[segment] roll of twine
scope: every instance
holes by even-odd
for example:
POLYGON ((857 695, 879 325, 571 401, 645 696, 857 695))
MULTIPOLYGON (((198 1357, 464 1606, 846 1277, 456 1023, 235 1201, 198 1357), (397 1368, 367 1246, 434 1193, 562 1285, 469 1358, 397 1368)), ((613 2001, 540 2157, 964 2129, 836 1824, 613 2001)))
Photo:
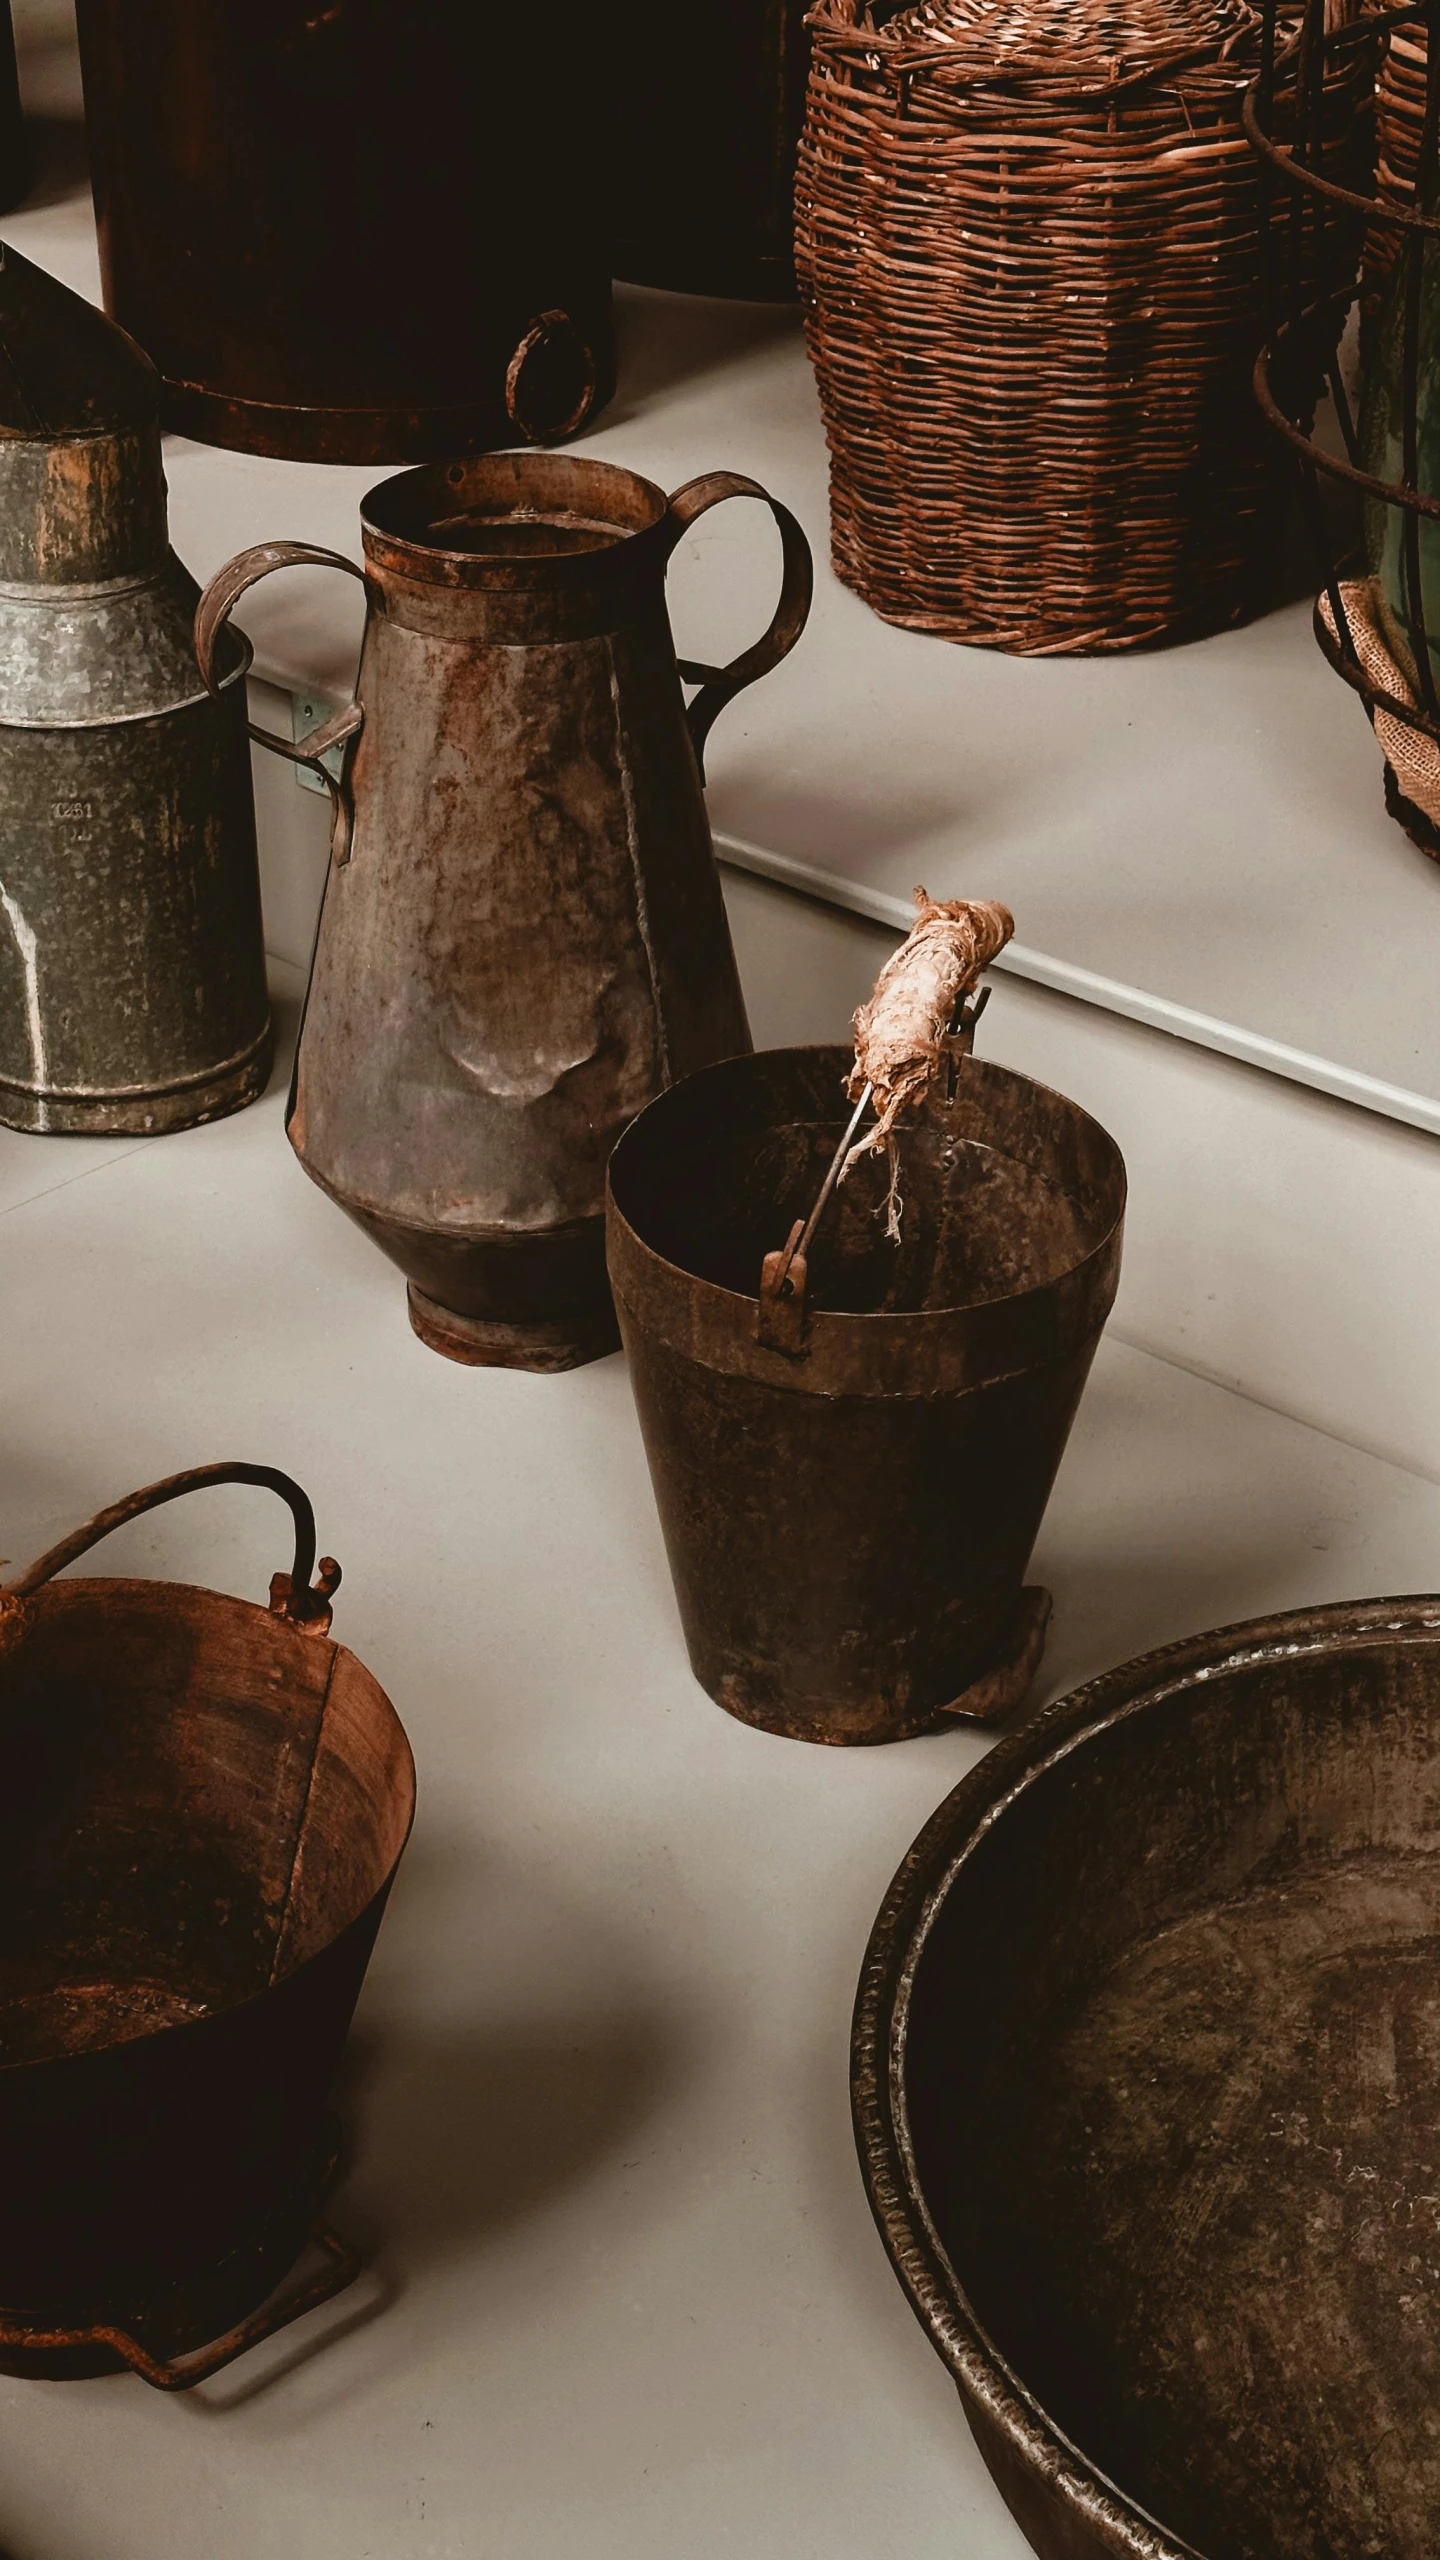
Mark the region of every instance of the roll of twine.
MULTIPOLYGON (((1247 0, 927 0, 878 26, 864 0, 818 0, 797 201, 797 262, 831 458, 832 555, 838 574, 888 621, 1030 655, 1107 650, 1199 633, 1243 618, 1260 599, 1285 459, 1255 410, 1250 376, 1263 331, 1260 169, 1240 126, 1243 97, 1259 67, 1260 19, 1247 0)), ((1323 96, 1324 162, 1351 184, 1367 146, 1375 39, 1360 21, 1331 48, 1323 96)), ((1327 264, 1341 217, 1322 212, 1327 264)), ((1282 190, 1271 216, 1282 238, 1290 211, 1282 190)))

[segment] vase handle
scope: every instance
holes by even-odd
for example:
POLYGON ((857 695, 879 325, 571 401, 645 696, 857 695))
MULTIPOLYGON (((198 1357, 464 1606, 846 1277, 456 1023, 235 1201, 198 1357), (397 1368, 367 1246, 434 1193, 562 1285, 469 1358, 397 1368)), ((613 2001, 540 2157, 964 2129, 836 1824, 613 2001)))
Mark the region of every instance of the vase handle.
POLYGON ((670 496, 666 521, 671 533, 671 549, 703 512, 732 497, 754 498, 769 507, 781 535, 783 559, 781 594, 770 626, 758 641, 724 667, 686 660, 678 661, 681 678, 700 687, 688 705, 686 717, 703 783, 705 743, 716 716, 738 692, 777 666, 790 652, 806 626, 813 598, 814 566, 808 539, 793 513, 755 481, 734 472, 720 471, 698 476, 670 496))
MULTIPOLYGON (((335 567, 364 582, 364 572, 352 559, 327 549, 290 540, 259 545, 235 555, 210 581, 199 599, 194 620, 194 643, 202 677, 212 695, 218 693, 221 679, 216 660, 220 637, 240 596, 273 570, 301 564, 335 567)), ((353 829, 353 807, 348 778, 348 762, 338 781, 323 761, 330 748, 357 735, 364 722, 363 706, 354 698, 299 745, 248 721, 249 736, 272 752, 318 773, 332 801, 332 859, 339 868, 349 862, 353 829)))

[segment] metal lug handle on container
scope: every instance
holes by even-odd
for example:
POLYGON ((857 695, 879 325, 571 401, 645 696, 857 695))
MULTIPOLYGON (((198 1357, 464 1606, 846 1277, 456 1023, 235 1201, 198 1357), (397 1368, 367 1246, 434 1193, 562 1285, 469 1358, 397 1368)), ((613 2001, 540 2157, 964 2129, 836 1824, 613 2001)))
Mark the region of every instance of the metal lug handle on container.
MULTIPOLYGON (((201 673, 211 695, 218 695, 221 681, 216 662, 219 639, 239 598, 273 570, 302 565, 330 566, 364 582, 364 570, 344 555, 300 542, 278 540, 236 554, 210 581, 199 599, 194 620, 194 643, 201 673)), ((341 868, 350 860, 353 812, 347 769, 337 781, 323 760, 332 747, 357 735, 364 723, 363 706, 354 698, 299 745, 248 721, 250 738, 288 760, 317 771, 331 798, 333 815, 332 860, 341 868)))
POLYGON ((598 370, 592 349, 568 313, 560 309, 542 311, 519 342, 506 371, 505 397, 507 415, 519 435, 536 445, 555 444, 576 433, 592 413, 598 390, 598 370), (559 418, 536 418, 525 389, 525 374, 533 359, 567 340, 572 344, 579 361, 580 390, 567 412, 559 418))
POLYGON ((154 2388, 171 2393, 188 2390, 222 2370, 252 2348, 343 2291, 363 2271, 363 2256, 329 2226, 323 2224, 311 2233, 311 2245, 321 2250, 326 2263, 293 2292, 267 2303, 205 2349, 187 2358, 171 2360, 154 2357, 131 2333, 105 2324, 83 2329, 44 2331, 0 2318, 0 2347, 19 2347, 28 2352, 105 2346, 154 2388))
POLYGON ((7 1618, 14 1629, 23 1624, 23 1604, 41 1587, 112 1532, 134 1518, 193 1491, 233 1482, 270 1488, 288 1504, 294 1521, 295 1548, 293 1570, 271 1578, 270 1609, 307 1632, 325 1635, 331 1622, 330 1600, 342 1577, 334 1558, 321 1558, 316 1583, 310 1584, 316 1561, 316 1531, 313 1507, 303 1489, 280 1470, 244 1462, 221 1462, 184 1471, 142 1488, 94 1516, 30 1565, 17 1579, 0 1589, 0 1651, 5 1650, 4 1631, 7 1618))
POLYGON ((778 665, 790 652, 806 626, 813 598, 814 566, 808 539, 793 513, 756 482, 735 472, 720 471, 696 477, 671 495, 666 522, 671 529, 673 546, 704 511, 732 497, 749 497, 769 507, 781 536, 783 560, 780 599, 768 629, 757 642, 723 668, 683 659, 678 663, 682 679, 701 688, 688 704, 687 719, 703 782, 705 743, 716 716, 737 693, 778 665))

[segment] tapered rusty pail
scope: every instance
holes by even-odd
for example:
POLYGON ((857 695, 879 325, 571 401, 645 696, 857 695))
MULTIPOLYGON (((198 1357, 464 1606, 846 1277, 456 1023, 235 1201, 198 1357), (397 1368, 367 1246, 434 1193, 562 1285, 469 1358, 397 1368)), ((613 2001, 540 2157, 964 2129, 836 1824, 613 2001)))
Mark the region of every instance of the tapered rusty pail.
POLYGON ((902 1739, 959 1714, 997 1717, 1019 1701, 1042 1653, 1049 1600, 1023 1586, 1028 1559, 1118 1280, 1126 1177, 1116 1144, 1079 1106, 1015 1073, 971 1059, 901 1141, 902 1233, 898 1248, 885 1239, 885 1164, 866 1157, 841 1187, 810 1249, 804 1314, 787 1349, 769 1346, 758 1293, 762 1262, 811 1206, 845 1125, 848 1051, 820 1047, 768 1053, 703 1070, 650 1104, 616 1147, 609 1176, 609 1269, 692 1664, 703 1687, 734 1716, 798 1738, 847 1744, 902 1739))
POLYGON ((336 2152, 327 2094, 414 1811, 414 1769, 396 1713, 368 1671, 327 1635, 338 1568, 326 1559, 313 1591, 314 1518, 304 1493, 275 1470, 226 1463, 156 1483, 90 1522, 0 1594, 0 1721, 7 1771, 0 1799, 0 2370, 62 2378, 132 2367, 161 2389, 186 2388, 352 2280, 361 2261, 323 2222, 324 2199, 336 2152), (50 1579, 121 1522, 194 1488, 231 1481, 271 1486, 293 1508, 295 1567, 272 1582, 270 1611, 199 1588, 127 1579, 50 1579), (271 2300, 312 2242, 319 2265, 271 2300))

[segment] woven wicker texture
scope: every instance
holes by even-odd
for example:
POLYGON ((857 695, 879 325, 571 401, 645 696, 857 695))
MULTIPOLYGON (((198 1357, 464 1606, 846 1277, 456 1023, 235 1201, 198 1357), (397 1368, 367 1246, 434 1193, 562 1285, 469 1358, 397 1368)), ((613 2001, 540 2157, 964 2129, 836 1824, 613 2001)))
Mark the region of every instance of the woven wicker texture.
MULTIPOLYGON (((1375 191, 1378 199, 1406 211, 1413 202, 1424 120, 1428 31, 1422 21, 1389 32, 1377 79, 1375 191)), ((1379 314, 1404 235, 1393 225, 1378 221, 1371 225, 1366 242, 1363 310, 1368 321, 1379 314)))
MULTIPOLYGON (((1249 377, 1262 332, 1260 175, 1240 126, 1243 96, 1259 65, 1259 19, 1243 0, 928 0, 878 25, 863 0, 819 0, 797 202, 797 259, 831 455, 832 555, 839 575, 890 621, 1027 654, 1108 650, 1199 633, 1241 619, 1260 602, 1283 460, 1255 410, 1249 377)), ((1353 179, 1356 128, 1374 80, 1371 42, 1356 31, 1329 68, 1325 109, 1327 164, 1353 179)))

